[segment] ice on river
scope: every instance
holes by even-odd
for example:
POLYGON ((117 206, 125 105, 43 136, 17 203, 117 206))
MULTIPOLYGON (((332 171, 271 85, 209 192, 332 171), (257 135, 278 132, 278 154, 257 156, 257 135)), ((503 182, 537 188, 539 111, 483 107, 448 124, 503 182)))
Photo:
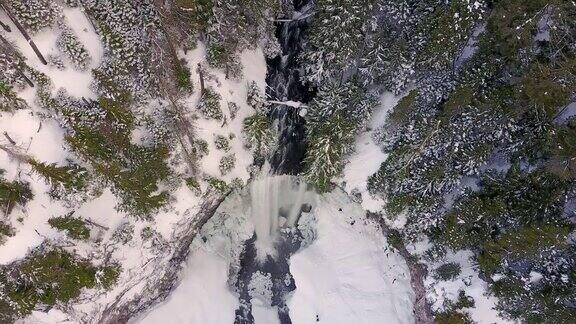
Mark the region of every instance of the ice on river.
MULTIPOLYGON (((313 210, 315 217, 306 217, 301 221, 315 222, 317 236, 316 240, 291 257, 290 269, 295 279, 297 287, 288 301, 292 322, 296 324, 318 323, 336 324, 341 323, 412 323, 412 293, 408 268, 402 258, 388 248, 388 244, 376 225, 365 220, 365 211, 338 188, 335 192, 321 196, 313 210)), ((193 245, 190 258, 182 272, 181 282, 166 302, 154 309, 143 319, 141 323, 184 323, 197 324, 234 322, 234 312, 238 305, 238 299, 228 286, 228 273, 238 261, 240 243, 250 237, 255 227, 249 214, 238 207, 246 203, 247 196, 232 195, 223 204, 212 220, 208 222, 193 245)), ((254 324, 267 324, 277 322, 276 310, 262 303, 253 303, 254 324)))

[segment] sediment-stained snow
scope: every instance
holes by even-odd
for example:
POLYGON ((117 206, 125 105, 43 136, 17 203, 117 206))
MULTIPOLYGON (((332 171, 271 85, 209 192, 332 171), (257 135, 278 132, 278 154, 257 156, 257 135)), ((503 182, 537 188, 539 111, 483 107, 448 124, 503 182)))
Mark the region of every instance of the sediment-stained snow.
POLYGON ((291 258, 290 269, 295 279, 297 288, 288 304, 292 321, 299 324, 318 323, 342 324, 357 323, 367 324, 398 323, 413 323, 412 306, 413 295, 410 284, 409 270, 401 256, 391 251, 385 239, 377 226, 365 220, 364 211, 359 204, 353 203, 347 195, 339 190, 320 198, 316 210, 318 238, 313 243, 296 254, 291 258))

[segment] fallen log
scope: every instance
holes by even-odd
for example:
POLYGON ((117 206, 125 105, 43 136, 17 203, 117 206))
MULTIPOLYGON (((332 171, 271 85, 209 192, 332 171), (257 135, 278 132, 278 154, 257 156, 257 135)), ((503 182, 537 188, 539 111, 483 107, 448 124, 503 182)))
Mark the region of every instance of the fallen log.
POLYGON ((24 37, 27 41, 41 62, 42 64, 47 65, 47 61, 46 60, 38 48, 24 28, 12 13, 11 11, 5 3, 0 4, 6 13, 9 18, 14 24, 24 37))
POLYGON ((4 24, 1 20, 0 22, 0 26, 7 32, 11 32, 11 28, 8 25, 4 24))

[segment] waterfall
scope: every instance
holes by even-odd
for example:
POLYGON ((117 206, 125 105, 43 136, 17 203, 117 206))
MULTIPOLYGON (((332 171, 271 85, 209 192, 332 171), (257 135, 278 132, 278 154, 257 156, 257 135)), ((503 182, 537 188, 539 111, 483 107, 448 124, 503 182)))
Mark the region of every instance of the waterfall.
POLYGON ((256 240, 255 244, 259 260, 263 260, 268 256, 276 256, 275 242, 281 228, 289 228, 295 225, 303 209, 307 206, 312 206, 313 193, 307 190, 306 182, 293 176, 285 175, 267 175, 253 181, 250 186, 251 210, 250 212, 255 229, 256 236, 256 240))
MULTIPOLYGON (((297 175, 302 171, 306 145, 304 126, 304 120, 298 113, 297 109, 280 104, 274 104, 270 111, 269 116, 279 135, 278 145, 269 162, 264 164, 263 176, 256 179, 250 184, 251 208, 250 214, 255 228, 256 239, 255 244, 259 260, 264 260, 268 256, 275 256, 277 253, 275 245, 280 229, 293 227, 297 221, 303 206, 311 206, 311 192, 307 191, 307 186, 305 182, 292 175, 297 175)), ((266 94, 271 101, 292 101, 302 103, 306 103, 310 101, 316 92, 301 80, 301 68, 298 61, 298 57, 302 49, 304 33, 310 21, 314 5, 312 0, 294 0, 294 6, 295 10, 290 21, 277 23, 276 36, 282 48, 282 54, 276 57, 267 59, 266 94)))

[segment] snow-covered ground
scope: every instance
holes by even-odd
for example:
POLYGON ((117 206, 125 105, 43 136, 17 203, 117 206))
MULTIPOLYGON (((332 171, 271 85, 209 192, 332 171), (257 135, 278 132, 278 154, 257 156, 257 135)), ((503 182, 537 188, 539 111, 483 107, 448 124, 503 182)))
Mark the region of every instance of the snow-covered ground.
MULTIPOLYGON (((412 323, 412 294, 407 267, 403 259, 390 250, 378 227, 365 221, 364 210, 381 211, 384 201, 369 196, 366 186, 367 178, 375 172, 387 157, 371 139, 375 130, 384 124, 388 112, 401 98, 385 93, 369 125, 370 130, 361 134, 357 140, 355 153, 351 156, 340 180, 346 182, 345 189, 349 194, 355 189, 362 194, 362 205, 355 203, 339 189, 320 198, 314 212, 315 225, 316 240, 292 257, 290 265, 297 287, 288 303, 293 323, 399 323, 412 323)), ((57 307, 47 312, 34 311, 24 323, 78 323, 80 317, 94 318, 125 289, 130 289, 124 300, 136 295, 155 270, 151 260, 161 254, 140 236, 142 229, 149 226, 158 233, 163 244, 173 243, 174 233, 198 211, 201 199, 184 185, 173 192, 174 202, 151 221, 137 220, 115 210, 117 199, 108 187, 98 197, 70 208, 46 195, 50 187, 26 165, 16 161, 0 150, 0 165, 7 180, 18 179, 28 181, 35 196, 25 207, 15 209, 9 219, 17 233, 0 246, 0 264, 6 264, 24 257, 29 250, 47 240, 67 246, 69 242, 64 233, 48 226, 47 219, 75 211, 76 216, 110 228, 106 230, 93 228, 90 242, 77 242, 69 249, 99 264, 106 254, 123 266, 118 285, 105 295, 88 290, 72 306, 61 308, 71 313, 65 314, 57 307), (132 242, 126 244, 114 242, 111 235, 126 222, 134 226, 132 242)), ((246 203, 236 194, 227 200, 193 243, 190 256, 181 274, 180 284, 165 303, 155 308, 139 320, 143 323, 233 323, 234 313, 238 306, 238 298, 229 287, 229 270, 239 259, 242 243, 252 236, 255 227, 246 213, 238 213, 238 207, 246 203)), ((186 59, 192 75, 195 92, 184 100, 192 115, 199 99, 197 65, 201 63, 212 77, 205 83, 221 95, 221 105, 228 124, 200 117, 195 126, 197 136, 208 143, 209 153, 200 160, 200 169, 207 175, 221 178, 228 182, 237 177, 246 182, 249 177, 247 167, 252 164, 252 155, 244 146, 242 138, 242 120, 255 112, 246 102, 247 85, 254 80, 261 90, 265 90, 266 62, 261 49, 247 50, 240 54, 244 76, 239 80, 226 79, 224 71, 208 68, 204 44, 198 42, 198 48, 180 56, 186 59), (218 167, 220 159, 226 154, 235 154, 237 163, 231 172, 222 176, 218 167), (213 141, 218 135, 230 137, 231 151, 217 150, 213 141), (228 102, 235 102, 240 108, 236 118, 232 120, 227 107, 228 102)), ((63 130, 56 120, 43 116, 35 100, 35 88, 26 88, 18 93, 32 108, 0 115, 0 132, 7 132, 20 150, 42 162, 62 164, 76 157, 66 148, 63 130)), ((46 74, 53 83, 53 94, 60 88, 75 97, 97 98, 90 85, 93 79, 90 71, 101 63, 104 51, 99 37, 80 9, 65 8, 63 12, 66 25, 73 30, 90 54, 90 65, 85 72, 68 66, 63 71, 51 65, 42 66, 28 44, 1 11, 0 20, 10 25, 13 31, 5 36, 22 51, 31 67, 46 74)), ((461 264, 463 270, 459 278, 446 282, 428 281, 429 297, 437 309, 443 300, 456 298, 458 289, 463 289, 476 300, 476 308, 469 310, 473 319, 481 323, 503 322, 492 308, 496 300, 486 296, 486 283, 479 279, 467 253, 461 252, 448 258, 461 264)), ((31 36, 44 55, 60 55, 56 42, 59 30, 49 28, 31 36)), ((276 310, 254 299, 253 314, 257 324, 271 324, 277 321, 276 310)), ((574 115, 572 104, 562 117, 574 115)), ((284 102, 287 106, 301 107, 300 103, 284 102)), ((8 144, 4 138, 0 138, 1 144, 8 144)))
MULTIPOLYGON (((0 168, 6 171, 4 177, 10 181, 17 179, 28 181, 35 196, 24 209, 18 208, 10 215, 12 225, 16 228, 16 235, 7 239, 6 243, 0 246, 0 264, 5 264, 24 257, 28 250, 39 245, 47 238, 62 238, 62 232, 57 232, 48 225, 47 221, 50 217, 63 216, 70 210, 47 195, 49 187, 41 177, 31 172, 29 166, 9 157, 5 152, 0 151, 0 168)), ((66 159, 75 160, 64 146, 64 131, 55 120, 41 117, 45 113, 35 102, 35 88, 25 88, 17 94, 25 100, 30 108, 17 111, 11 114, 7 113, 0 114, 0 133, 6 132, 16 143, 17 150, 45 163, 65 164, 66 159)), ((46 74, 52 80, 54 93, 59 89, 64 89, 70 94, 78 97, 95 98, 90 86, 92 79, 90 68, 96 67, 102 57, 102 48, 98 37, 94 32, 89 22, 79 9, 67 8, 63 10, 65 24, 71 26, 87 49, 92 59, 88 71, 79 71, 70 67, 60 70, 50 65, 42 65, 25 39, 1 10, 0 20, 10 25, 12 31, 4 36, 15 45, 27 59, 26 64, 46 74)), ((56 42, 58 31, 51 27, 31 36, 43 55, 60 55, 56 42)), ((104 219, 107 224, 108 218, 119 213, 105 214, 101 210, 95 214, 84 214, 85 218, 104 219)), ((108 204, 114 206, 116 198, 112 197, 108 204)), ((8 141, 2 138, 0 144, 7 145, 8 141)))
POLYGON ((217 324, 234 322, 234 313, 238 303, 237 299, 227 286, 228 272, 228 262, 220 255, 218 250, 211 250, 205 245, 199 245, 191 251, 191 256, 184 266, 184 269, 181 274, 182 281, 166 302, 145 316, 139 323, 145 324, 170 323, 188 323, 217 324))
MULTIPOLYGON (((298 287, 288 301, 292 323, 317 323, 317 314, 321 323, 412 323, 412 294, 408 269, 403 259, 397 254, 391 251, 379 228, 373 223, 365 221, 365 213, 361 206, 355 203, 341 190, 320 197, 313 211, 314 216, 300 219, 314 223, 301 225, 314 226, 318 238, 291 258, 290 268, 298 287)), ((167 301, 140 319, 139 323, 232 323, 238 299, 228 286, 228 273, 231 266, 238 262, 242 242, 250 237, 254 228, 251 217, 243 211, 247 196, 233 194, 222 204, 217 213, 204 227, 192 246, 191 255, 182 274, 180 284, 167 301)), ((276 309, 266 305, 269 298, 267 280, 255 280, 253 275, 253 314, 256 324, 268 324, 279 323, 276 309)))
POLYGON ((479 323, 513 323, 500 317, 495 309, 497 299, 487 294, 487 283, 478 277, 478 272, 472 261, 472 252, 468 251, 459 251, 456 253, 448 253, 446 257, 441 262, 429 264, 431 275, 436 268, 446 262, 453 262, 459 264, 461 268, 461 273, 451 280, 446 281, 436 280, 430 275, 425 282, 427 290, 427 298, 432 304, 432 308, 436 310, 441 310, 445 301, 449 300, 455 302, 458 298, 459 291, 463 290, 466 294, 474 299, 475 305, 473 308, 465 309, 470 315, 473 320, 479 323))
POLYGON ((405 262, 400 255, 391 251, 379 228, 374 224, 365 220, 365 211, 340 190, 321 197, 316 210, 318 238, 309 246, 296 254, 291 259, 290 268, 296 282, 297 288, 289 304, 292 321, 299 324, 326 323, 336 324, 361 323, 366 324, 397 323, 413 323, 412 301, 413 295, 410 283, 409 271, 405 262))
MULTIPOLYGON (((27 165, 0 151, 0 168, 6 171, 3 176, 7 181, 20 180, 29 182, 35 197, 22 208, 18 207, 4 220, 15 228, 15 235, 7 238, 5 243, 0 246, 0 264, 4 265, 25 257, 28 251, 47 241, 66 248, 98 265, 107 258, 122 265, 122 271, 117 285, 107 292, 85 290, 80 298, 69 305, 59 305, 48 312, 34 311, 24 322, 30 323, 96 322, 101 312, 121 294, 124 302, 140 292, 145 285, 158 272, 155 263, 169 256, 164 249, 173 242, 176 233, 194 218, 203 199, 183 184, 172 192, 173 201, 150 221, 137 219, 115 209, 118 200, 109 188, 103 188, 102 194, 69 206, 48 196, 50 186, 27 165), (64 233, 53 228, 46 222, 52 217, 64 216, 73 211, 75 216, 102 226, 90 226, 91 236, 87 242, 70 241, 64 233), (130 225, 132 238, 125 244, 115 241, 113 235, 117 229, 126 225, 130 225), (144 228, 151 229, 158 234, 157 240, 144 240, 141 235, 144 228)), ((183 100, 191 115, 196 113, 200 87, 196 64, 201 63, 213 77, 205 82, 221 96, 221 106, 228 123, 205 120, 201 117, 195 122, 197 139, 205 140, 209 146, 209 154, 200 161, 200 169, 207 175, 221 178, 228 183, 235 177, 247 182, 249 176, 247 168, 252 162, 252 155, 244 146, 242 136, 242 120, 254 112, 246 102, 248 84, 254 80, 263 91, 265 86, 266 66, 263 53, 260 49, 247 50, 240 54, 243 76, 236 80, 226 79, 224 71, 207 67, 204 44, 199 43, 197 49, 181 54, 189 64, 195 92, 183 100), (225 153, 213 147, 216 135, 229 136, 233 134, 229 154, 236 154, 236 164, 229 174, 222 176, 218 168, 219 160, 225 153), (235 102, 239 107, 236 118, 231 120, 227 106, 227 102, 235 102)), ((64 69, 59 69, 52 64, 42 65, 28 43, 1 10, 0 20, 10 26, 13 32, 2 34, 21 51, 29 66, 45 74, 52 82, 52 95, 61 88, 74 97, 97 98, 91 86, 93 79, 91 71, 101 63, 104 53, 101 40, 82 11, 64 7, 62 24, 71 28, 90 55, 90 64, 86 70, 81 71, 73 67, 55 44, 61 27, 46 28, 31 36, 45 57, 56 56, 64 58, 64 69)), ((48 112, 37 104, 36 95, 38 87, 18 89, 18 95, 25 100, 30 108, 10 113, 0 113, 0 133, 6 132, 16 143, 13 147, 4 136, 0 136, 0 143, 32 157, 41 162, 64 165, 68 159, 77 161, 77 157, 66 146, 64 129, 48 112)), ((188 262, 193 265, 201 262, 207 272, 215 276, 210 270, 218 267, 217 258, 196 254, 188 262)), ((208 184, 199 178, 203 191, 208 184)), ((214 323, 222 323, 223 319, 215 316, 214 323)), ((195 271, 190 278, 202 278, 195 271)))

